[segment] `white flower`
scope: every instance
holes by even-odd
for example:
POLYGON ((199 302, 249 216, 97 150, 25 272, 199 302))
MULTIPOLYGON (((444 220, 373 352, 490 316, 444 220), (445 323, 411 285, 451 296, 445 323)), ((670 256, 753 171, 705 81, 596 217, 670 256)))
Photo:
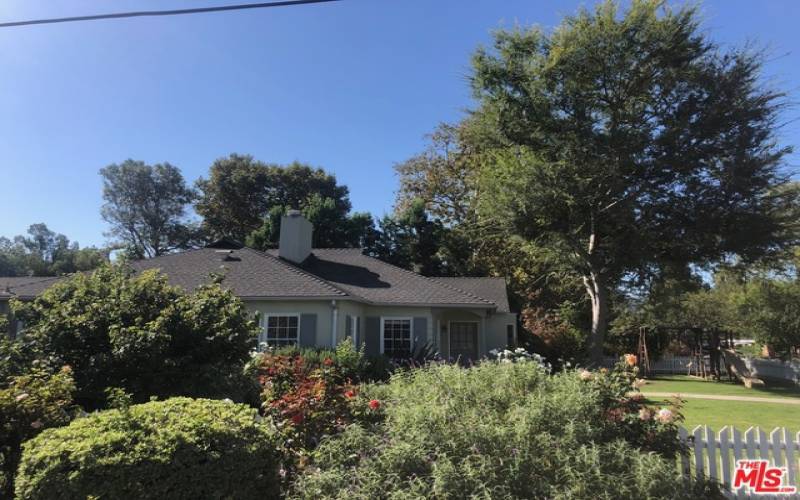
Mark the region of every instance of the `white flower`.
POLYGON ((19 402, 27 398, 29 394, 25 393, 20 393, 22 394, 17 395, 15 399, 18 403, 19 402))
POLYGON ((641 408, 639 412, 639 418, 644 421, 648 420, 652 418, 652 412, 650 409, 646 408, 641 408))
POLYGON ((659 422, 665 424, 672 422, 674 418, 674 415, 672 411, 666 408, 661 408, 657 413, 654 418, 659 422))
POLYGON ((593 379, 595 375, 591 372, 585 369, 584 369, 579 372, 579 376, 581 380, 585 381, 589 381, 593 379))

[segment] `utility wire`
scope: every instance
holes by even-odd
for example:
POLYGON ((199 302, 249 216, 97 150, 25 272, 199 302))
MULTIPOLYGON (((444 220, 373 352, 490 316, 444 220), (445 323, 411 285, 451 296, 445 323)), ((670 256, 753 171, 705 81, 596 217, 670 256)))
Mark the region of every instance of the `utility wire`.
POLYGON ((144 11, 138 11, 93 15, 43 19, 10 22, 0 23, 0 28, 34 25, 112 19, 139 17, 169 16, 178 15, 216 12, 264 8, 333 2, 341 0, 285 0, 283 1, 267 2, 195 8, 168 10, 144 11))

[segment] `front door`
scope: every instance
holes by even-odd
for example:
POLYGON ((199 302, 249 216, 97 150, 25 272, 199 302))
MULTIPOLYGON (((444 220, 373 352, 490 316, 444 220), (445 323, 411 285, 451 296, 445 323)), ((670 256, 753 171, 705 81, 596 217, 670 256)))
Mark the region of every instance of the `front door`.
POLYGON ((463 363, 467 363, 478 360, 478 324, 475 322, 450 322, 450 354, 451 358, 463 363))

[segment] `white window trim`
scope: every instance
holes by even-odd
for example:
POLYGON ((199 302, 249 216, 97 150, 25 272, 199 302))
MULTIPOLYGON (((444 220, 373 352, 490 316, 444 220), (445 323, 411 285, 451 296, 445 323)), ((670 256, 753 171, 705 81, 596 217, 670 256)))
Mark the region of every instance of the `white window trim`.
MULTIPOLYGON (((285 313, 279 312, 274 312, 272 313, 266 313, 262 314, 262 330, 264 341, 263 343, 269 346, 267 332, 268 321, 270 317, 297 317, 297 326, 296 347, 300 347, 301 323, 301 313, 295 313, 289 312, 285 313)), ((278 345, 275 347, 283 347, 290 344, 284 344, 282 345, 278 345)), ((261 343, 259 341, 259 349, 261 343)))
POLYGON ((404 320, 409 321, 410 344, 410 348, 413 352, 415 341, 413 319, 412 317, 402 317, 386 316, 388 317, 381 316, 380 323, 380 353, 384 355, 384 325, 386 320, 404 320))
POLYGON ((476 339, 476 349, 478 353, 478 357, 480 357, 481 347, 481 321, 477 320, 448 320, 447 328, 448 344, 448 359, 451 359, 452 339, 451 335, 452 331, 452 323, 471 323, 477 325, 476 332, 477 337, 476 339))

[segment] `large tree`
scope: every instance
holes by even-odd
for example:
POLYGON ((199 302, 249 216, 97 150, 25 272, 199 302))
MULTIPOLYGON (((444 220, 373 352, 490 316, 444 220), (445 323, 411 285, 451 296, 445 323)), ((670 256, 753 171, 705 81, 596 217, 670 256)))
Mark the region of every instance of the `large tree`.
POLYGON ((474 57, 471 81, 478 104, 476 112, 506 144, 481 168, 479 213, 487 226, 559 252, 574 271, 581 276, 592 307, 590 354, 594 361, 601 359, 611 293, 626 276, 650 274, 665 262, 705 264, 734 255, 743 260, 755 259, 792 240, 786 206, 794 201, 796 191, 783 189, 782 160, 790 149, 779 146, 775 135, 784 96, 762 82, 763 54, 747 50, 722 51, 702 33, 694 7, 670 10, 661 1, 637 0, 622 14, 614 1, 603 3, 593 12, 582 10, 548 34, 539 28, 497 32, 493 49, 479 49, 474 57))
POLYGON ((111 226, 110 234, 118 238, 121 244, 135 257, 139 258, 159 256, 174 250, 190 247, 197 239, 197 228, 186 218, 186 212, 195 195, 187 185, 183 176, 178 168, 168 163, 150 165, 129 159, 120 164, 112 164, 100 170, 103 181, 103 198, 105 202, 101 210, 101 215, 111 226))
POLYGON ((287 166, 263 163, 248 156, 234 155, 216 160, 211 167, 209 179, 198 179, 197 186, 200 193, 195 210, 202 216, 204 229, 213 237, 228 237, 262 248, 274 247, 278 242, 280 216, 289 209, 300 209, 314 225, 314 245, 319 247, 358 246, 368 236, 365 232, 373 226, 369 214, 349 214, 351 206, 347 187, 337 183, 336 178, 321 169, 295 162, 287 166))
POLYGON ((444 242, 445 230, 441 223, 430 218, 422 199, 415 199, 403 210, 399 210, 394 216, 385 216, 380 220, 376 238, 371 247, 367 249, 368 253, 386 262, 430 276, 446 274, 445 264, 439 254, 444 242))
POLYGON ((93 269, 108 261, 108 250, 93 247, 81 248, 77 242, 70 242, 69 238, 62 234, 53 232, 43 223, 30 225, 26 235, 17 235, 11 239, 0 236, 0 276, 51 276, 93 269))

